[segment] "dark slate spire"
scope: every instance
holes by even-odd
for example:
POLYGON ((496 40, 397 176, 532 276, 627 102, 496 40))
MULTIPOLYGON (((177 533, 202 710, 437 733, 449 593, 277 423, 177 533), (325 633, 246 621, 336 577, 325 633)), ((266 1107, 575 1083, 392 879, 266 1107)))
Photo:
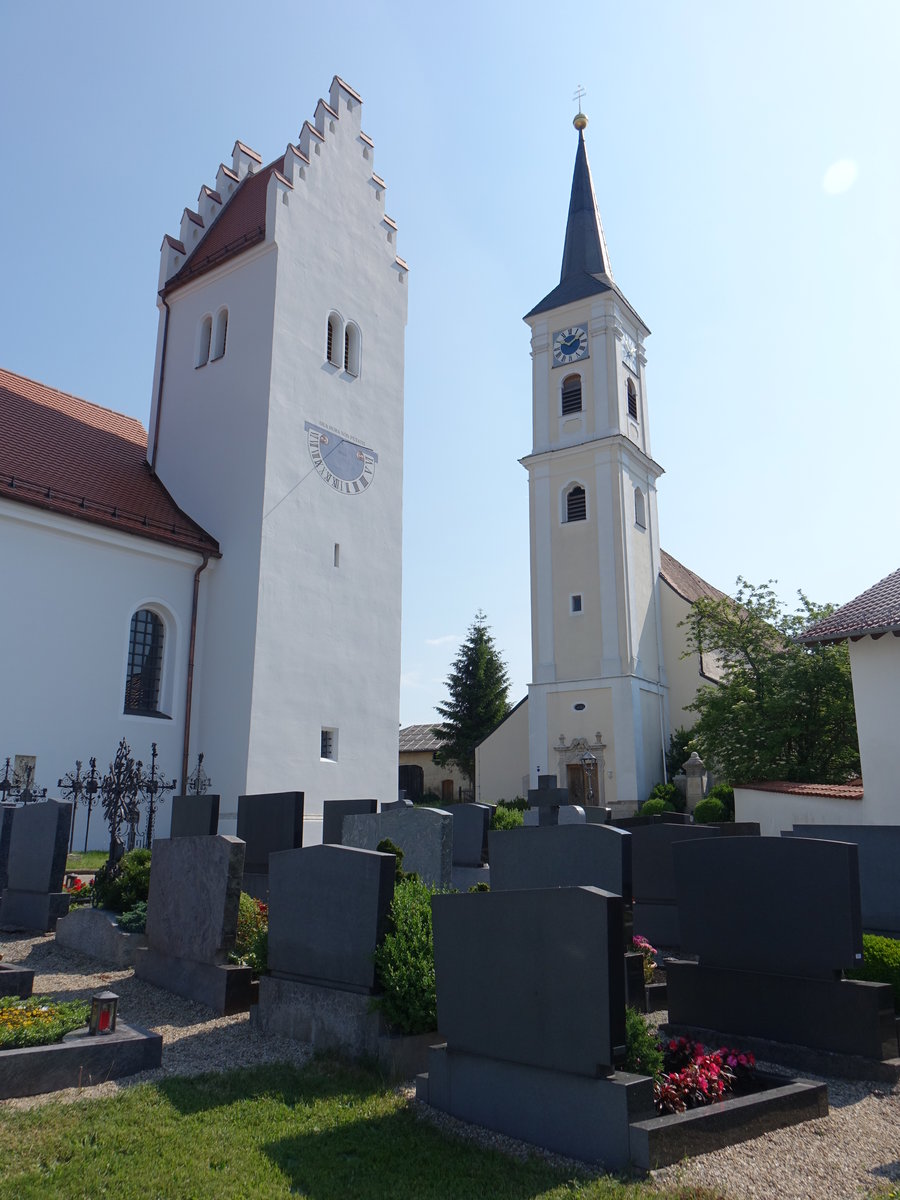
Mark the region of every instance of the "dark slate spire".
POLYGON ((573 122, 578 132, 578 144, 571 190, 560 282, 527 316, 532 316, 592 295, 611 290, 618 291, 613 280, 608 251, 596 201, 584 140, 584 129, 587 124, 587 117, 579 111, 573 122))
POLYGON ((581 121, 576 117, 578 132, 578 143, 571 192, 560 280, 561 284, 582 273, 606 275, 611 281, 612 277, 608 251, 597 206, 584 140, 584 128, 588 120, 580 113, 581 121))

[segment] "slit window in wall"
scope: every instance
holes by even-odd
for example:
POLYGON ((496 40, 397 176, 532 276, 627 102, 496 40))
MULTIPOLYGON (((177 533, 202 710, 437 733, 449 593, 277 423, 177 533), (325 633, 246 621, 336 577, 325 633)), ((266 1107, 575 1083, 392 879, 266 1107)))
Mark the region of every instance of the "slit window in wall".
POLYGON ((570 489, 566 495, 566 522, 581 521, 586 520, 586 495, 583 487, 576 485, 570 489))
POLYGON ((330 761, 337 761, 337 730, 330 728, 321 728, 320 753, 320 759, 330 761))
POLYGON ((202 319, 198 328, 197 344, 195 360, 195 367, 200 368, 209 362, 212 334, 212 314, 207 314, 202 319))
POLYGON ((573 614, 582 612, 582 594, 573 594, 571 597, 571 611, 573 614))
POLYGON ((326 358, 329 363, 339 367, 341 363, 342 340, 341 335, 342 322, 336 313, 332 312, 328 318, 326 340, 326 358))
POLYGON ((216 316, 215 326, 212 349, 210 357, 214 360, 220 359, 224 356, 226 348, 228 317, 228 311, 226 307, 219 310, 216 316))
POLYGON ((563 380, 561 392, 561 411, 563 416, 577 413, 582 411, 582 394, 581 377, 574 373, 563 380))
POLYGON ((335 543, 333 553, 333 564, 335 568, 339 567, 340 563, 340 547, 339 543, 335 543))
POLYGON ((344 343, 344 371, 354 376, 359 376, 360 354, 360 336, 358 327, 350 321, 345 328, 344 343))
POLYGON ((629 378, 627 381, 627 398, 628 416, 637 422, 638 416, 638 411, 637 394, 634 382, 629 378))
POLYGON ((160 688, 162 672, 165 629, 162 619, 150 609, 141 609, 133 614, 130 627, 128 659, 125 686, 124 711, 130 714, 163 716, 159 711, 160 688))
POLYGON ((645 506, 645 500, 642 491, 637 486, 634 491, 635 524, 641 529, 646 529, 645 506))

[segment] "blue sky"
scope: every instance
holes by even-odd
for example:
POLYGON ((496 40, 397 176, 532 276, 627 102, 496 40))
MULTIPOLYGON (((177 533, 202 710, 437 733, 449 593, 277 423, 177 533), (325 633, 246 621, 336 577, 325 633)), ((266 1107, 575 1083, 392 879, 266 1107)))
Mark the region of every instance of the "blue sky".
POLYGON ((147 422, 152 378, 159 245, 240 138, 269 160, 284 151, 337 72, 364 96, 363 128, 375 141, 374 169, 387 180, 387 211, 399 224, 398 251, 410 264, 406 381, 402 724, 431 721, 456 650, 478 608, 485 610, 519 700, 531 678, 527 475, 517 461, 531 450, 531 384, 528 329, 520 319, 558 280, 575 145, 573 91, 584 85, 588 151, 616 281, 650 326, 647 373, 652 450, 665 472, 658 484, 662 547, 717 586, 730 591, 739 573, 756 583, 772 578, 788 603, 800 588, 816 601, 845 602, 898 567, 898 366, 893 346, 900 318, 900 157, 898 153, 900 6, 892 2, 595 2, 566 11, 534 3, 327 5, 284 3, 47 3, 0 6, 0 116, 4 162, 0 364, 147 422))

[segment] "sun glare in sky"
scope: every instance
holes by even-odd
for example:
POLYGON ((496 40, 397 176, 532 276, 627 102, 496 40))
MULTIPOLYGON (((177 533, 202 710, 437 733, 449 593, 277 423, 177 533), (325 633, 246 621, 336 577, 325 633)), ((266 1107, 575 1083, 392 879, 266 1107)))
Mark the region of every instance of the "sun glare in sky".
POLYGON ((831 164, 824 173, 822 186, 826 194, 833 195, 844 193, 852 187, 858 177, 858 164, 851 159, 841 159, 831 164))

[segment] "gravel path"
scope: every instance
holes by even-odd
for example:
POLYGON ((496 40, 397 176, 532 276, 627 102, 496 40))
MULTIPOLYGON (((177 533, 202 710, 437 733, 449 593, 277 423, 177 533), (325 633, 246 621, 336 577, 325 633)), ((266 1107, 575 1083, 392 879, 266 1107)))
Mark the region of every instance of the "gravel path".
MULTIPOLYGON (((736 1200, 858 1200, 874 1189, 900 1180, 900 1086, 829 1079, 829 1115, 652 1173, 659 1185, 703 1185, 736 1200)), ((100 970, 93 960, 56 946, 54 936, 34 937, 7 935, 0 942, 0 953, 5 963, 22 963, 35 970, 34 993, 88 999, 97 990, 108 986, 120 996, 119 1012, 123 1021, 155 1030, 163 1036, 163 1066, 157 1070, 79 1090, 73 1089, 48 1096, 0 1101, 0 1109, 32 1108, 54 1099, 68 1101, 114 1094, 121 1088, 174 1075, 188 1075, 268 1062, 306 1063, 311 1053, 308 1046, 288 1039, 265 1037, 250 1029, 247 1015, 215 1018, 208 1009, 135 979, 131 970, 100 970)), ((412 1087, 402 1089, 422 1115, 447 1132, 491 1145, 515 1155, 534 1152, 533 1148, 468 1125, 414 1102, 412 1087)), ((548 1159, 584 1172, 584 1166, 547 1154, 548 1159)))

